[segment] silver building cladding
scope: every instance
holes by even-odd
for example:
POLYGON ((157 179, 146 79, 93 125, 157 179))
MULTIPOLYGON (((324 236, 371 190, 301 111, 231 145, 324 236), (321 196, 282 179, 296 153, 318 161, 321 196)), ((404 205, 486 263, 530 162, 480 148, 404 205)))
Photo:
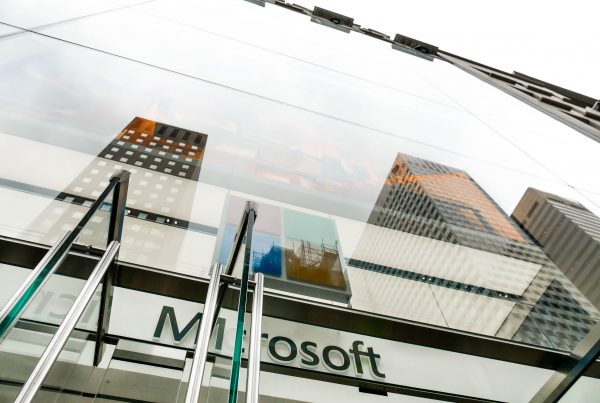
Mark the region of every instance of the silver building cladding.
MULTIPOLYGON (((504 213, 489 195, 465 171, 404 154, 398 154, 368 221, 370 225, 363 233, 356 252, 349 264, 355 267, 399 277, 406 280, 428 284, 440 306, 440 311, 447 323, 454 315, 467 316, 475 310, 471 321, 494 323, 486 332, 490 335, 553 348, 572 348, 587 334, 600 314, 524 231, 504 213), (486 308, 491 300, 501 300, 503 305, 510 304, 504 312, 486 308), (443 292, 451 292, 454 300, 451 307, 438 296, 443 292), (432 250, 439 247, 438 256, 445 256, 437 264, 430 260, 432 250), (405 234, 403 239, 390 239, 397 234, 405 234)), ((476 330, 467 324, 463 329, 470 331, 476 330)), ((574 255, 583 256, 578 249, 574 255)), ((407 284, 407 293, 413 287, 407 284)), ((561 229, 557 224, 549 227, 561 229)), ((567 250, 560 245, 559 250, 567 250)))
POLYGON ((600 218, 595 215, 579 203, 529 187, 512 214, 513 218, 543 249, 546 254, 565 275, 596 307, 600 309, 600 218))

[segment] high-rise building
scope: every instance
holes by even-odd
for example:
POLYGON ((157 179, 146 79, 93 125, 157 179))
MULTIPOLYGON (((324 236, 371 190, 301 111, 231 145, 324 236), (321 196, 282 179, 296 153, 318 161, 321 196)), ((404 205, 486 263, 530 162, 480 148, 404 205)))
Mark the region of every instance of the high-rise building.
MULTIPOLYGON (((53 202, 39 214, 37 219, 29 224, 30 232, 43 234, 42 242, 57 237, 67 229, 74 227, 85 211, 103 191, 112 175, 121 170, 127 170, 133 173, 130 185, 131 189, 128 199, 127 216, 136 220, 131 230, 144 234, 144 240, 129 238, 130 250, 142 262, 157 264, 159 256, 165 266, 174 265, 170 256, 177 255, 185 238, 185 230, 214 234, 216 230, 194 223, 190 218, 196 185, 201 171, 203 157, 207 141, 207 135, 179 128, 139 117, 135 117, 112 138, 99 153, 88 161, 77 174, 58 194, 53 202)), ((99 211, 78 239, 78 243, 98 247, 105 246, 108 226, 108 211, 99 211)), ((121 256, 128 256, 129 251, 125 249, 121 256)))
MULTIPOLYGON (((599 313, 564 276, 529 237, 506 215, 486 192, 464 171, 408 155, 398 154, 373 209, 350 263, 354 267, 377 272, 429 285, 445 325, 555 348, 572 348, 588 333, 599 313), (466 298, 467 294, 476 294, 478 298, 466 298), (444 298, 442 293, 453 294, 444 298)), ((383 294, 371 293, 370 298, 362 299, 363 309, 390 310, 383 294)), ((388 279, 398 293, 415 287, 409 282, 401 283, 388 279)), ((419 302, 422 306, 432 302, 423 296, 419 302)))
POLYGON ((546 254, 575 286, 585 295, 587 299, 600 309, 600 218, 579 203, 562 197, 535 189, 529 187, 513 212, 512 217, 542 248, 546 254))

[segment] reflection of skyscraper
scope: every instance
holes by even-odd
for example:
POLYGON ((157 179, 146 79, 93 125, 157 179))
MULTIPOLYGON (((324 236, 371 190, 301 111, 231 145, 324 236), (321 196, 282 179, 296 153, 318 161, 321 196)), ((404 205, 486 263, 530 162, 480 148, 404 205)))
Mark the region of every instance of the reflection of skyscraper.
POLYGON ((560 269, 582 292, 596 307, 600 310, 600 219, 580 204, 569 200, 534 189, 528 188, 511 216, 532 236, 545 252, 560 269))
MULTIPOLYGON (((39 216, 41 222, 34 222, 31 227, 39 230, 41 226, 50 236, 57 235, 52 233, 73 227, 83 214, 80 206, 90 206, 106 187, 109 179, 116 172, 123 169, 132 172, 127 201, 127 216, 137 220, 126 222, 123 247, 120 253, 139 263, 176 269, 169 265, 177 256, 187 229, 191 224, 189 219, 207 141, 207 135, 171 126, 136 116, 96 157, 92 158, 88 164, 63 190, 57 197, 57 201, 39 216)), ((108 215, 98 214, 84 230, 78 242, 102 248, 106 236, 108 215)))
MULTIPOLYGON (((418 295, 420 308, 430 316, 430 322, 470 331, 475 331, 553 347, 571 346, 586 334, 598 313, 542 252, 496 204, 466 172, 426 160, 399 154, 396 159, 377 200, 350 262, 350 266, 391 275, 380 283, 381 290, 372 290, 352 301, 354 306, 363 304, 373 310, 386 305, 379 295, 407 292, 418 295)), ((355 269, 349 273, 359 276, 365 276, 355 269)))
POLYGON ((202 134, 137 117, 98 155, 101 157, 160 172, 197 181, 199 176, 203 156, 208 136, 202 134))
POLYGON ((466 246, 474 246, 495 252, 504 248, 506 242, 521 244, 528 242, 516 227, 505 216, 494 202, 465 172, 439 164, 405 155, 399 154, 386 181, 386 186, 381 193, 369 218, 368 223, 448 242, 456 243, 466 246))

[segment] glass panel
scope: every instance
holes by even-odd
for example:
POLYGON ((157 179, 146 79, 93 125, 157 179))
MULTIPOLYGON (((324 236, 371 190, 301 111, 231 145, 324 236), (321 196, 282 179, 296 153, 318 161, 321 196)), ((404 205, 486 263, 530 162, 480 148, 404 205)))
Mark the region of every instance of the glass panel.
POLYGON ((120 8, 115 3, 99 0, 94 0, 83 3, 72 0, 61 0, 58 2, 42 2, 30 1, 18 2, 10 0, 4 1, 0 4, 0 14, 4 23, 15 25, 21 28, 30 29, 38 29, 44 26, 60 22, 82 18, 120 8))
MULTIPOLYGON (((216 356, 214 364, 207 363, 207 368, 209 376, 208 381, 207 402, 212 403, 227 402, 232 392, 231 385, 232 358, 228 357, 216 356)), ((239 400, 242 396, 243 382, 240 381, 237 395, 236 395, 239 400)), ((233 344, 233 339, 231 343, 233 344)))
POLYGON ((52 366, 33 402, 62 401, 70 401, 77 402, 85 392, 94 373, 93 361, 95 344, 95 334, 88 332, 75 331, 70 335, 66 344, 63 348, 56 362, 52 366))
MULTIPOLYGON (((515 323, 508 317, 517 315, 514 302, 534 306, 543 289, 530 290, 531 298, 524 294, 539 269, 539 257, 522 258, 512 252, 496 253, 503 248, 520 248, 533 256, 538 253, 532 243, 516 241, 522 234, 499 207, 509 210, 528 186, 535 186, 577 199, 577 192, 540 171, 532 160, 516 169, 412 141, 380 134, 371 136, 365 148, 363 127, 318 115, 186 78, 178 77, 86 50, 61 45, 57 47, 60 58, 73 58, 87 67, 72 73, 94 86, 94 65, 101 64, 122 74, 104 78, 105 85, 121 86, 116 78, 144 72, 155 82, 195 92, 194 116, 205 116, 206 120, 182 121, 182 126, 206 128, 217 136, 209 138, 198 182, 179 181, 190 192, 181 206, 174 208, 174 216, 188 215, 199 220, 191 232, 164 223, 139 218, 142 211, 125 223, 122 259, 166 269, 198 274, 207 272, 218 226, 226 193, 223 186, 228 184, 233 195, 317 216, 329 217, 335 221, 353 295, 351 302, 354 308, 495 336, 507 333, 500 327, 515 323), (393 208, 385 207, 386 192, 398 187, 398 202, 402 203, 402 175, 412 180, 440 177, 405 199, 416 218, 410 223, 389 224, 386 228, 371 222, 378 210, 393 219, 393 208), (228 127, 208 118, 215 101, 228 114, 223 122, 233 122, 249 134, 234 140, 228 127), (315 129, 299 133, 289 131, 288 115, 315 129), (242 111, 258 109, 273 116, 268 124, 256 120, 242 111), (412 168, 393 172, 401 158, 411 160, 412 168), (407 254, 392 242, 403 240, 401 245, 419 244, 407 254), (364 253, 372 242, 378 243, 379 251, 374 257, 364 253), (420 296, 407 304, 398 299, 420 296), (440 260, 428 261, 439 249, 440 260), (192 205, 191 195, 197 193, 199 202, 192 205), (487 320, 476 319, 478 312, 484 312, 487 320), (488 197, 479 187, 490 189, 488 197), (285 149, 280 144, 296 144, 285 149), (424 204, 414 204, 419 196, 424 204)), ((164 194, 155 194, 156 200, 167 200, 177 181, 172 175, 157 174, 149 168, 135 168, 131 189, 132 202, 149 212, 166 207, 152 202, 152 192, 142 192, 151 183, 144 178, 149 174, 165 180, 164 194)), ((487 136, 498 141, 495 132, 466 114, 448 109, 440 117, 440 131, 445 115, 452 119, 447 124, 462 135, 487 136)), ((53 147, 19 137, 5 136, 8 140, 44 150, 49 168, 72 153, 69 149, 53 147)), ((577 302, 583 309, 568 326, 576 332, 571 336, 577 340, 585 333, 588 321, 595 322, 597 314, 583 302, 577 302)), ((113 164, 112 169, 128 164, 107 159, 104 144, 92 157, 86 154, 78 173, 100 163, 113 164)), ((20 36, 20 47, 40 52, 46 39, 20 36)), ((484 146, 483 151, 507 159, 510 144, 508 149, 484 146)), ((174 115, 176 108, 189 108, 183 98, 169 109, 174 115)), ((131 95, 142 105, 148 101, 136 90, 131 95)), ((540 287, 544 289, 551 279, 541 272, 540 287)), ((550 269, 553 277, 566 284, 556 269, 550 269)), ((117 119, 122 128, 131 116, 117 119)), ((546 344, 545 337, 532 340, 535 344, 546 344)), ((65 139, 66 132, 51 141, 65 139)), ((77 175, 65 181, 76 183, 77 175)), ((22 177, 25 182, 39 179, 22 177)))
MULTIPOLYGON (((599 185, 597 180, 599 144, 440 60, 430 63, 390 50, 389 45, 354 33, 347 35, 308 22, 306 18, 274 6, 261 8, 244 1, 215 2, 154 2, 90 16, 40 29, 47 37, 30 33, 5 37, 0 41, 1 75, 9 78, 0 89, 1 191, 10 208, 0 210, 0 229, 3 236, 45 243, 57 236, 40 221, 47 210, 64 209, 67 216, 79 211, 76 202, 39 197, 33 194, 92 196, 107 173, 123 168, 133 171, 121 260, 205 278, 219 237, 227 236, 229 207, 233 198, 258 201, 266 210, 258 216, 253 267, 292 279, 304 288, 281 289, 267 283, 270 289, 348 306, 352 309, 569 351, 600 318, 597 299, 597 236, 592 215, 600 213, 599 185), (529 213, 527 188, 535 188, 556 196, 529 213), (271 209, 279 209, 279 222, 269 219, 271 209), (571 229, 564 216, 583 229, 571 229), (310 294, 316 282, 322 295, 310 294)), ((35 25, 84 15, 75 4, 43 21, 43 7, 20 22, 35 25)))
MULTIPOLYGON (((86 280, 54 273, 47 281, 32 300, 0 345, 1 363, 2 392, 15 398, 23 384, 27 380, 45 349, 84 285, 86 280)), ((76 330, 70 337, 56 365, 51 371, 48 378, 49 391, 59 392, 64 388, 68 390, 79 390, 79 385, 90 374, 84 367, 90 365, 93 357, 94 343, 90 332, 96 332, 98 320, 100 293, 100 286, 76 326, 76 330)), ((6 278, 22 276, 30 270, 6 265, 6 278)), ((72 265, 71 258, 67 257, 63 264, 67 266, 72 265)))
MULTIPOLYGON (((60 401, 71 402, 79 401, 81 395, 92 371, 91 362, 93 355, 94 342, 85 339, 90 334, 79 332, 80 334, 71 337, 57 363, 52 369, 40 391, 36 395, 34 402, 60 401)), ((2 351, 2 361, 1 376, 3 383, 0 389, 0 394, 2 401, 14 401, 37 361, 37 357, 33 357, 33 351, 44 348, 40 344, 47 344, 52 334, 44 334, 31 331, 22 331, 20 335, 20 345, 14 344, 10 351, 2 351)))
MULTIPOLYGON (((269 366, 269 372, 261 371, 260 399, 279 401, 329 401, 337 392, 353 401, 377 401, 389 385, 399 384, 423 391, 440 391, 463 396, 521 402, 527 402, 553 373, 549 370, 449 352, 442 351, 314 326, 265 317, 263 321, 263 343, 261 353, 262 367, 269 366), (356 386, 338 385, 331 377, 340 376, 338 382, 348 384, 353 379, 360 380, 361 390, 356 386), (313 381, 320 376, 302 374, 311 371, 321 372, 327 381, 313 381), (293 378, 284 374, 297 373, 293 378)), ((225 400, 229 393, 231 364, 231 349, 235 336, 235 311, 224 310, 221 317, 224 329, 223 349, 211 343, 211 351, 218 353, 213 364, 206 364, 209 375, 208 401, 220 402, 225 400)), ((244 399, 246 368, 242 367, 239 377, 239 399, 244 399)), ((387 396, 400 401, 416 401, 417 397, 396 394, 388 392, 387 396)))
MULTIPOLYGON (((115 287, 112 306, 109 333, 113 335, 121 336, 128 340, 136 340, 149 342, 153 344, 146 344, 121 340, 116 352, 130 361, 135 361, 131 353, 123 354, 118 350, 125 350, 144 354, 148 358, 155 355, 181 360, 179 367, 182 371, 179 377, 180 383, 177 394, 177 401, 184 401, 189 380, 192 360, 186 357, 186 350, 191 351, 195 346, 195 339, 202 316, 203 304, 123 288, 115 287), (131 322, 141 318, 147 318, 136 327, 130 326, 131 322), (128 309, 121 309, 127 305, 128 309)), ((212 338, 209 351, 226 352, 230 357, 234 342, 235 328, 229 329, 227 337, 225 335, 224 320, 218 319, 212 338)), ((208 397, 211 374, 213 374, 213 364, 210 359, 206 364, 200 397, 208 397)), ((147 391, 136 392, 137 384, 131 382, 130 387, 134 395, 147 393, 147 391)), ((161 393, 161 396, 171 396, 175 389, 173 381, 169 381, 171 385, 167 395, 161 393)), ((231 368, 229 366, 224 372, 228 385, 231 368)), ((235 323, 235 311, 229 311, 231 323, 235 323)), ((152 378, 139 375, 139 382, 152 378)), ((151 374, 146 369, 137 372, 151 374)), ((175 401, 173 397, 162 401, 175 401)), ((231 358, 227 358, 227 365, 230 365, 231 358)), ((125 382, 130 382, 128 379, 137 379, 125 377, 125 382)), ((105 392, 100 391, 97 399, 105 392)), ((105 382, 109 388, 110 382, 105 382)))
MULTIPOLYGON (((297 372, 299 377, 305 371, 315 371, 323 374, 323 378, 339 376, 340 383, 344 379, 359 379, 367 389, 381 390, 381 384, 402 385, 427 391, 437 391, 465 396, 506 401, 527 402, 550 376, 553 371, 446 351, 443 351, 346 332, 265 317, 263 321, 263 331, 266 335, 262 350, 262 366, 284 365, 289 373, 297 372), (503 385, 512 385, 508 389, 503 385)), ((261 380, 261 393, 267 388, 277 388, 277 385, 269 385, 268 377, 261 380)), ((288 391, 290 397, 294 396, 293 391, 288 391)))
POLYGON ((261 371, 260 402, 302 403, 323 403, 335 401, 354 402, 358 403, 365 402, 422 403, 441 402, 441 400, 412 396, 408 396, 365 387, 359 389, 359 387, 339 384, 304 378, 291 376, 273 372, 261 371))
MULTIPOLYGON (((11 322, 5 321, 7 328, 11 325, 15 326, 5 334, 0 343, 0 350, 6 357, 2 362, 2 371, 6 373, 6 377, 21 386, 27 380, 45 349, 84 285, 86 274, 78 270, 76 276, 60 274, 73 272, 72 257, 67 256, 62 264, 55 268, 58 259, 50 260, 28 291, 14 309, 16 319, 11 322), (19 361, 18 370, 13 371, 15 358, 19 361), (51 274, 52 269, 57 271, 51 274)), ((98 195, 105 200, 98 209, 92 212, 88 221, 82 224, 80 230, 76 228, 92 206, 94 200, 59 193, 34 220, 34 227, 38 229, 46 241, 59 236, 67 230, 79 232, 74 242, 96 248, 102 251, 106 248, 113 190, 98 195)), ((94 343, 87 340, 89 335, 76 331, 70 338, 48 376, 47 390, 38 396, 41 400, 43 395, 61 392, 65 387, 69 392, 75 385, 75 391, 79 390, 77 382, 84 382, 92 371, 80 369, 81 365, 90 365, 93 358, 94 343)), ((96 331, 98 319, 101 284, 76 326, 91 331, 96 331)), ((3 265, 5 276, 23 281, 30 271, 26 269, 9 265, 3 265)), ((15 289, 14 287, 3 288, 2 297, 7 299, 15 289)), ((64 238, 63 242, 65 246, 58 250, 68 254, 70 238, 64 238)), ((67 392, 65 399, 74 399, 77 393, 67 392)), ((7 393, 18 393, 18 388, 11 387, 7 388, 7 393)))
POLYGON ((182 389, 182 379, 186 363, 184 350, 157 346, 132 341, 120 340, 113 355, 92 401, 97 402, 125 401, 183 402, 185 398, 185 389, 182 389))
MULTIPOLYGON (((266 275, 266 286, 281 291, 324 299, 332 299, 347 304, 351 294, 347 274, 343 266, 335 223, 330 217, 286 208, 261 200, 258 204, 259 215, 253 230, 251 261, 250 266, 253 272, 260 272, 266 275)), ((232 196, 227 199, 220 230, 216 256, 219 263, 226 264, 246 201, 243 197, 232 196)))
MULTIPOLYGON (((87 224, 82 229, 78 237, 76 238, 75 243, 89 246, 101 250, 105 250, 109 241, 109 229, 114 189, 109 192, 99 208, 95 211, 87 224)), ((91 199, 81 200, 81 204, 82 208, 76 204, 76 200, 72 200, 67 197, 64 212, 61 217, 57 217, 55 222, 53 228, 59 227, 64 228, 77 225, 77 221, 81 219, 96 200, 91 199)), ((52 212, 56 214, 59 209, 52 212)), ((105 181, 107 185, 109 181, 105 181)))
MULTIPOLYGON (((61 257, 68 253, 71 248, 71 243, 74 242, 104 250, 107 244, 111 204, 103 201, 101 207, 92 212, 89 208, 93 204, 92 200, 81 202, 81 206, 74 204, 63 204, 57 201, 61 199, 62 193, 54 203, 47 207, 37 219, 36 227, 40 228, 46 239, 50 239, 60 237, 59 241, 55 241, 56 249, 53 257, 49 259, 41 269, 33 281, 15 303, 0 327, 0 342, 7 336, 7 332, 24 313, 28 305, 44 288, 44 283, 54 277, 53 282, 60 281, 53 272, 60 266, 61 257), (68 230, 72 231, 72 234, 77 235, 73 241, 71 234, 66 237, 60 236, 68 230), (89 218, 85 217, 89 213, 89 218)), ((11 266, 7 266, 7 270, 14 272, 13 278, 20 278, 23 283, 29 274, 26 270, 15 270, 11 266)), ((16 287, 11 286, 4 289, 2 297, 7 301, 21 284, 16 287)), ((112 200, 113 190, 102 192, 105 200, 112 200)))
MULTIPOLYGON (((36 219, 34 227, 40 229, 45 241, 56 239, 54 243, 57 247, 52 258, 46 262, 39 272, 37 276, 24 292, 22 296, 14 305, 0 326, 0 342, 6 336, 6 332, 23 313, 30 301, 41 291, 45 281, 56 275, 51 273, 58 269, 57 264, 61 262, 61 256, 69 252, 72 242, 81 244, 101 250, 105 249, 107 244, 112 196, 114 192, 111 190, 105 194, 105 200, 98 209, 92 212, 90 208, 94 200, 68 200, 75 198, 61 193, 36 219), (72 241, 71 235, 66 237, 62 236, 68 229, 78 236, 72 241), (87 222, 82 222, 86 215, 91 212, 87 222), (60 199, 65 199, 66 203, 62 203, 60 199)), ((29 273, 23 270, 16 270, 8 265, 7 270, 14 272, 15 278, 19 278, 23 284, 29 273)), ((12 285, 3 289, 2 296, 7 301, 17 289, 20 284, 15 287, 13 280, 12 285)))
MULTIPOLYGON (((175 346, 180 349, 192 350, 195 346, 195 339, 202 316, 203 304, 184 300, 171 298, 119 287, 115 287, 111 310, 109 334, 122 337, 128 340, 136 340, 154 343, 146 346, 135 342, 135 350, 145 351, 149 355, 154 354, 151 346, 175 346), (133 327, 129 324, 144 317, 138 326, 133 327)), ((201 396, 206 396, 211 401, 222 402, 222 385, 226 385, 224 391, 226 401, 228 394, 232 370, 232 359, 237 328, 237 311, 223 308, 215 325, 209 345, 209 357, 204 372, 203 384, 206 389, 201 389, 201 396), (212 384, 220 385, 214 396, 212 392, 212 384)), ((182 375, 183 382, 178 396, 185 396, 190 375, 191 360, 187 359, 182 375)), ((247 336, 244 336, 243 356, 245 360, 247 353, 247 336)), ((246 314, 244 329, 249 330, 250 314, 246 314)), ((240 379, 238 384, 241 388, 246 379, 240 379)))
MULTIPOLYGON (((269 317, 264 317, 261 357, 263 371, 269 367, 269 372, 295 374, 294 388, 280 388, 278 384, 269 384, 268 375, 261 380, 261 394, 278 393, 273 396, 312 401, 309 397, 300 398, 305 392, 301 386, 307 381, 303 377, 329 379, 333 376, 339 383, 368 382, 377 391, 377 385, 401 385, 413 388, 505 401, 528 401, 552 374, 551 370, 430 348, 269 317)), ((197 315, 202 304, 149 294, 117 287, 113 301, 110 333, 140 340, 151 341, 156 345, 191 349, 198 321, 197 315), (143 318, 135 328, 129 325, 136 318, 143 318)), ((236 330, 237 311, 229 309, 222 309, 208 352, 212 355, 205 369, 203 382, 209 401, 221 402, 228 393, 230 383, 231 359, 236 330)), ((239 390, 241 399, 245 388, 245 369, 240 373, 239 390)), ((183 379, 188 380, 189 374, 184 372, 183 379)), ((358 389, 350 388, 354 394, 358 389)), ((251 322, 248 314, 246 322, 251 322)))
POLYGON ((588 370, 576 382, 559 401, 561 403, 572 403, 588 401, 594 401, 600 393, 600 379, 592 374, 590 370, 588 370))
MULTIPOLYGON (((78 186, 84 182, 88 182, 88 178, 78 178, 79 184, 60 192, 41 189, 36 187, 22 186, 13 181, 5 181, 0 191, 14 207, 12 211, 8 211, 2 216, 6 219, 2 227, 4 235, 47 245, 54 245, 63 233, 68 230, 74 230, 96 200, 109 185, 108 174, 98 185, 98 189, 91 191, 83 192, 83 186, 78 186)), ((107 195, 99 209, 95 211, 79 235, 75 242, 101 249, 106 247, 113 191, 111 190, 107 195)))

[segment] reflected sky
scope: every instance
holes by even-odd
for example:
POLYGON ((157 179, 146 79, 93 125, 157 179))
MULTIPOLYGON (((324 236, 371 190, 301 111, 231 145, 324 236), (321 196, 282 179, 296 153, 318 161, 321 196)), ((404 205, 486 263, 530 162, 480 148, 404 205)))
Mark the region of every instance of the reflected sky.
MULTIPOLYGON (((2 44, 7 54, 2 70, 13 79, 2 83, 5 105, 2 131, 96 154, 132 115, 148 117, 217 134, 206 155, 208 166, 214 165, 219 172, 233 170, 282 187, 301 183, 300 194, 295 195, 295 204, 304 197, 303 193, 321 194, 320 199, 352 198, 355 212, 345 211, 333 206, 323 209, 319 201, 306 202, 304 206, 357 219, 365 219, 364 213, 372 204, 397 152, 402 151, 468 170, 488 190, 506 211, 510 212, 528 185, 559 193, 565 197, 576 198, 589 206, 591 202, 563 182, 569 178, 589 193, 596 193, 590 172, 597 163, 591 156, 599 145, 535 111, 531 111, 551 137, 533 141, 537 132, 518 143, 518 148, 513 144, 532 129, 512 126, 490 117, 397 92, 395 98, 381 96, 381 88, 357 79, 345 77, 352 92, 354 84, 370 86, 373 91, 367 98, 346 92, 341 94, 333 87, 314 85, 320 76, 304 75, 302 83, 280 81, 278 87, 284 87, 307 107, 268 96, 257 95, 162 70, 51 39, 27 34, 5 39, 2 44), (565 162, 575 158, 564 152, 566 135, 584 151, 571 165, 565 162), (327 108, 310 109, 314 96, 329 100, 330 113, 323 113, 327 108), (558 176, 552 162, 558 154, 564 154, 560 164, 569 168, 565 174, 558 176), (298 86, 321 88, 321 94, 300 94, 294 89, 298 86)), ((491 88, 498 95, 502 107, 514 103, 516 111, 528 107, 491 88)), ((482 84, 459 71, 453 72, 468 78, 469 88, 476 95, 482 84)), ((222 184, 222 175, 212 175, 208 168, 206 182, 222 184)), ((238 181, 237 190, 250 191, 245 181, 238 181)), ((217 61, 213 69, 218 70, 218 54, 209 54, 217 61)), ((452 71, 452 66, 443 65, 447 70, 452 71)))

